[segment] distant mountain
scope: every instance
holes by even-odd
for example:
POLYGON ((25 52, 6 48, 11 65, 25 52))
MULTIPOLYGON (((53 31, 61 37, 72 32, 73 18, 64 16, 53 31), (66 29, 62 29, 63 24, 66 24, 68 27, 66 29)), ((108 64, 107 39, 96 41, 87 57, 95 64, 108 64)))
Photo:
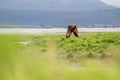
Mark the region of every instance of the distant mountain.
POLYGON ((99 0, 28 0, 30 1, 26 0, 21 1, 17 0, 16 1, 14 0, 0 0, 0 9, 7 10, 29 10, 44 11, 81 11, 100 10, 112 9, 117 8, 112 6, 106 4, 99 0))
POLYGON ((120 9, 111 9, 107 10, 103 10, 87 11, 81 11, 83 12, 76 11, 72 12, 74 11, 18 11, 0 10, 0 24, 71 24, 69 23, 78 24, 120 24, 120 9))
POLYGON ((74 0, 69 0, 68 4, 67 5, 63 5, 63 10, 61 11, 72 11, 70 10, 77 11, 89 11, 93 10, 91 11, 96 10, 105 10, 109 9, 113 9, 117 8, 106 4, 99 0, 79 0, 75 1, 77 0, 72 1, 74 0), (71 5, 72 5, 72 6, 71 7, 71 5))

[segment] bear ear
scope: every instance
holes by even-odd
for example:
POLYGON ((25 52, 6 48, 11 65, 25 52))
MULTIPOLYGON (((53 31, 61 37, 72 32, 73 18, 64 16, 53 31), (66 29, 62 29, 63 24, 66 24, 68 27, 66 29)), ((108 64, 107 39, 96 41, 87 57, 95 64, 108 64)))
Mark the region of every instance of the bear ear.
POLYGON ((69 28, 72 26, 69 24, 68 27, 69 28))
POLYGON ((75 28, 77 28, 77 25, 75 23, 75 28))

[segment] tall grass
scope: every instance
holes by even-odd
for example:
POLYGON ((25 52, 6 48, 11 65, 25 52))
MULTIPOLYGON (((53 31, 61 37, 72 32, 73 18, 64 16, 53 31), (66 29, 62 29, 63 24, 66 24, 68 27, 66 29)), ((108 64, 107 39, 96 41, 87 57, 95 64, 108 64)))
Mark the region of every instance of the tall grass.
POLYGON ((31 34, 27 35, 17 34, 0 34, 0 80, 118 80, 120 79, 119 74, 120 69, 119 68, 119 59, 120 51, 119 53, 120 45, 120 33, 82 33, 80 34, 80 38, 76 38, 72 36, 70 39, 66 39, 64 35, 54 34, 43 34, 37 35, 31 34))
POLYGON ((114 47, 117 51, 118 50, 120 49, 120 33, 88 33, 90 34, 86 33, 82 33, 80 37, 81 38, 75 38, 73 37, 70 39, 59 38, 58 43, 59 41, 58 45, 59 51, 60 49, 60 54, 65 57, 72 58, 76 57, 76 56, 80 58, 87 57, 98 57, 100 58, 107 57, 115 55, 114 52, 115 52, 114 47), (113 50, 113 53, 108 50, 112 50, 111 51, 113 50))

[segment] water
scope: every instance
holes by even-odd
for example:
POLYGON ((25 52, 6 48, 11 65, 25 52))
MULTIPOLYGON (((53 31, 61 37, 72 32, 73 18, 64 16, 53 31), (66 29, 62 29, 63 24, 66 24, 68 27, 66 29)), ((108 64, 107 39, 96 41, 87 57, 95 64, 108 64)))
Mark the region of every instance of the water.
MULTIPOLYGON (((46 24, 40 25, 2 25, 1 23, 0 28, 67 28, 68 24, 58 24, 54 25, 56 24, 52 25, 44 25, 46 24)), ((94 24, 90 25, 84 24, 77 24, 78 28, 120 28, 120 24, 113 25, 111 24, 94 24)))

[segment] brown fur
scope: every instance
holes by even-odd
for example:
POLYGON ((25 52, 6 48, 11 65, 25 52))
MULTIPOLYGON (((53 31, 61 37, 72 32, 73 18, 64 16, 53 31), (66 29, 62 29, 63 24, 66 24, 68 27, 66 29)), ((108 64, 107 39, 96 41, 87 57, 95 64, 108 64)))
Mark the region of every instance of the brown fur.
POLYGON ((66 34, 66 38, 70 38, 70 37, 72 33, 77 37, 79 37, 78 32, 77 25, 71 24, 69 25, 68 26, 66 34))

